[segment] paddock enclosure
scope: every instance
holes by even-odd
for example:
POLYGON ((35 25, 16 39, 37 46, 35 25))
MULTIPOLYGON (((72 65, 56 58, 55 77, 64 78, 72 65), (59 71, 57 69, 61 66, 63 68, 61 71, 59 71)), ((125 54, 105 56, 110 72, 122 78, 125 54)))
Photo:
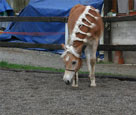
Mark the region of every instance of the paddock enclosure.
MULTIPOLYGON (((131 80, 127 79, 121 80, 117 78, 116 79, 105 77, 96 77, 97 87, 93 88, 89 88, 89 81, 87 77, 83 77, 79 79, 79 88, 73 88, 70 86, 65 85, 62 79, 63 75, 62 73, 44 72, 37 72, 21 70, 22 71, 4 70, 0 69, 0 115, 135 115, 136 111, 136 80, 131 80)), ((130 16, 124 16, 122 17, 103 17, 104 24, 105 30, 104 34, 105 40, 104 45, 99 46, 98 50, 103 51, 108 51, 108 55, 113 51, 136 51, 136 45, 130 44, 132 45, 114 45, 110 44, 110 40, 111 24, 112 22, 131 21, 135 21, 136 16, 128 17, 130 16)), ((10 21, 17 22, 67 22, 67 17, 16 17, 0 17, 0 22, 10 21)), ((43 48, 51 50, 58 49, 62 49, 61 45, 55 44, 40 44, 22 43, 18 43, 0 42, 0 47, 15 48, 43 48)), ((129 68, 122 71, 121 72, 119 68, 115 70, 117 70, 123 74, 129 70, 129 68)), ((108 67, 110 69, 105 70, 107 72, 113 72, 112 68, 108 67)), ((131 71, 135 72, 133 65, 131 71)), ((100 68, 104 69, 103 66, 100 68)), ((133 76, 136 75, 134 72, 133 76)))
POLYGON ((73 88, 70 86, 65 85, 62 79, 63 74, 58 73, 46 73, 18 71, 0 70, 0 107, 0 114, 3 115, 103 115, 135 115, 136 109, 136 91, 135 89, 136 85, 136 81, 121 81, 117 79, 105 78, 96 78, 97 84, 97 88, 90 88, 89 86, 88 77, 78 79, 80 83, 79 88, 73 88))

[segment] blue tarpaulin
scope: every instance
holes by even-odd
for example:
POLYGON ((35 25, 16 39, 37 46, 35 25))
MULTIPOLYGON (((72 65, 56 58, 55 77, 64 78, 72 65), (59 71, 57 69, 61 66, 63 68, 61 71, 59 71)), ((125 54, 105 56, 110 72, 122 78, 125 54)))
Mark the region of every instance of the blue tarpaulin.
POLYGON ((0 0, 0 13, 5 12, 7 12, 9 16, 13 16, 14 13, 13 10, 7 2, 6 0, 0 0))
MULTIPOLYGON (((65 23, 55 22, 13 22, 6 30, 6 32, 14 32, 13 34, 9 33, 1 34, 0 36, 0 40, 3 41, 3 40, 15 42, 19 41, 20 42, 38 43, 49 44, 58 44, 65 43, 65 23), (35 34, 27 34, 24 32, 32 32, 35 34), (41 33, 41 36, 40 36, 34 33, 36 32, 41 33), (19 34, 14 33, 17 32, 23 32, 19 34)), ((103 0, 30 0, 29 4, 23 9, 19 15, 20 16, 42 16, 52 16, 65 17, 69 16, 70 9, 75 5, 77 4, 90 5, 100 10, 101 10, 103 2, 103 0)))

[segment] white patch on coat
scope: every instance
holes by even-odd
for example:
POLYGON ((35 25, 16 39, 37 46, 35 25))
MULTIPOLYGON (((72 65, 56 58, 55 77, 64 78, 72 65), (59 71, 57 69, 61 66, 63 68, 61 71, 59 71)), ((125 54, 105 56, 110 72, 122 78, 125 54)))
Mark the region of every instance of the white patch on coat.
POLYGON ((63 75, 63 79, 66 83, 66 81, 70 81, 71 82, 75 74, 75 72, 65 70, 64 77, 63 75))
POLYGON ((98 14, 99 12, 99 10, 97 9, 93 9, 95 8, 90 7, 90 9, 97 12, 98 14))
POLYGON ((74 50, 76 49, 72 46, 66 45, 66 51, 65 49, 64 53, 60 56, 63 57, 68 53, 66 52, 69 52, 75 56, 75 57, 79 58, 81 56, 74 50))
MULTIPOLYGON (((70 44, 73 44, 74 41, 83 41, 84 43, 83 39, 81 39, 77 37, 76 38, 76 33, 80 33, 86 35, 90 37, 91 35, 91 33, 88 33, 81 31, 79 26, 82 25, 83 25, 90 28, 94 28, 96 26, 95 23, 90 22, 86 17, 86 15, 88 15, 96 19, 97 21, 98 19, 99 18, 89 13, 89 11, 90 9, 94 11, 98 12, 98 10, 91 8, 93 7, 87 6, 86 7, 84 11, 79 17, 76 23, 75 22, 75 26, 72 32, 70 44), (82 20, 85 19, 90 25, 85 24, 82 20)), ((85 37, 84 39, 86 39, 85 37)))
POLYGON ((66 62, 68 62, 70 58, 68 55, 66 58, 66 62))

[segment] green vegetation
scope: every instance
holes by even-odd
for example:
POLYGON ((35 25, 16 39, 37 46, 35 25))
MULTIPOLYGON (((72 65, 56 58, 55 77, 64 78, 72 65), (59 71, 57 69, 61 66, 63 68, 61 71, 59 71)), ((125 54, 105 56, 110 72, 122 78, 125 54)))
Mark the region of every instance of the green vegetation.
POLYGON ((14 69, 18 69, 31 70, 38 70, 47 71, 60 72, 64 72, 64 70, 62 69, 58 69, 47 67, 37 67, 29 65, 25 65, 15 64, 11 64, 7 62, 3 61, 0 62, 0 66, 1 68, 14 69))
MULTIPOLYGON (((14 64, 9 63, 4 61, 1 61, 0 64, 0 68, 12 69, 16 69, 31 70, 37 70, 44 71, 59 72, 63 72, 66 70, 62 69, 57 69, 49 67, 37 67, 29 65, 14 64)), ((124 76, 120 74, 105 73, 96 73, 96 75, 101 76, 124 76)), ((88 72, 84 72, 80 71, 79 73, 86 74, 88 74, 88 72)))

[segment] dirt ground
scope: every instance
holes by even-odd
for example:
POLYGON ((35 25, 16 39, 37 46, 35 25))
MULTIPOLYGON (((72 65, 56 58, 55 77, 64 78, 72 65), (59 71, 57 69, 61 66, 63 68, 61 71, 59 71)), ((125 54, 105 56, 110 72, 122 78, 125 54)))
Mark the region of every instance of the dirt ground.
POLYGON ((24 72, 26 71, 18 72, 4 70, 0 70, 0 115, 135 115, 136 111, 136 81, 121 81, 116 79, 106 78, 96 78, 97 87, 93 88, 88 86, 90 81, 86 78, 80 78, 79 83, 79 88, 73 88, 70 86, 65 85, 62 79, 62 74, 58 74, 30 72, 24 72))

